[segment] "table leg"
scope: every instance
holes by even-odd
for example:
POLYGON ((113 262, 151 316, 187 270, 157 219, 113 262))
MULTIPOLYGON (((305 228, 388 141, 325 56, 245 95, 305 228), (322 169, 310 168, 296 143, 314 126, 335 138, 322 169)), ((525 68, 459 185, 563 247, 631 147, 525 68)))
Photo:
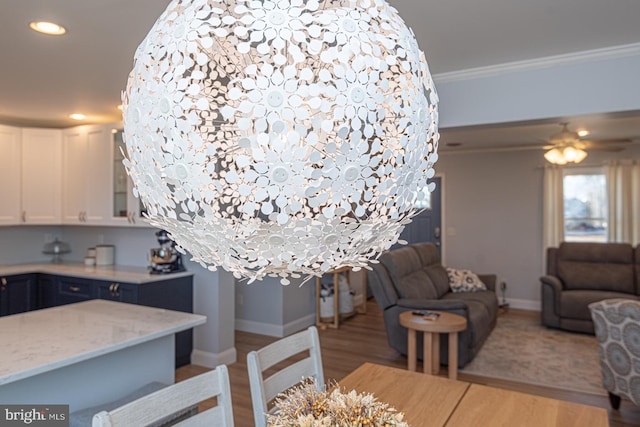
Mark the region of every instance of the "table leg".
POLYGON ((435 376, 439 373, 440 365, 440 333, 432 333, 432 352, 433 356, 432 365, 432 372, 435 376))
POLYGON ((417 359, 416 348, 416 330, 408 328, 408 370, 411 371, 416 371, 416 363, 417 359))
POLYGON ((453 332, 449 333, 448 362, 449 363, 448 370, 449 379, 457 380, 458 350, 458 332, 453 332))
POLYGON ((425 374, 432 374, 433 352, 433 336, 438 334, 428 333, 430 332, 423 332, 423 370, 425 374))

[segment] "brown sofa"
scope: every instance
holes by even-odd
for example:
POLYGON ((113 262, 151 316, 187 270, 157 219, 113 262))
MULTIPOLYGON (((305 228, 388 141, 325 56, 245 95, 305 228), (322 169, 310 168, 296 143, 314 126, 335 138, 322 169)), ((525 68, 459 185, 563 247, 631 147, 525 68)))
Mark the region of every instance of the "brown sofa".
MULTIPOLYGON (((445 311, 461 315, 467 319, 468 329, 458 335, 459 361, 460 368, 473 359, 497 323, 498 301, 495 291, 496 275, 479 275, 480 280, 487 286, 487 291, 451 293, 446 269, 442 266, 437 248, 432 243, 420 243, 385 252, 379 259, 380 263, 371 265, 372 270, 367 272, 368 285, 383 313, 389 345, 403 355, 407 355, 407 329, 399 325, 399 316, 402 312, 416 310, 434 310, 445 311)), ((448 359, 448 343, 446 334, 441 334, 440 359, 445 364, 448 359)), ((418 334, 418 341, 417 345, 418 357, 422 359, 422 334, 418 334)))
POLYGON ((563 242, 556 248, 547 248, 547 274, 541 278, 541 299, 542 305, 541 320, 543 325, 566 330, 594 334, 594 326, 588 306, 592 303, 606 299, 621 298, 638 300, 640 288, 640 247, 634 249, 630 244, 620 243, 603 243, 563 242))

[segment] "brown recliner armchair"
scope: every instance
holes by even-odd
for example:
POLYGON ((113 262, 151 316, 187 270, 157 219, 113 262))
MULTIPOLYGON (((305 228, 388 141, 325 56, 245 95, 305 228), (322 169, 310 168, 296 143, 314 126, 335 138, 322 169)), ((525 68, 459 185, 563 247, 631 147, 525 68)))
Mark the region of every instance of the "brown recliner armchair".
POLYGON ((541 299, 542 305, 541 320, 543 325, 566 330, 594 334, 594 326, 588 306, 592 303, 606 299, 618 298, 631 299, 638 299, 640 262, 640 248, 634 249, 630 244, 616 243, 563 242, 556 248, 547 248, 547 274, 541 278, 541 299))

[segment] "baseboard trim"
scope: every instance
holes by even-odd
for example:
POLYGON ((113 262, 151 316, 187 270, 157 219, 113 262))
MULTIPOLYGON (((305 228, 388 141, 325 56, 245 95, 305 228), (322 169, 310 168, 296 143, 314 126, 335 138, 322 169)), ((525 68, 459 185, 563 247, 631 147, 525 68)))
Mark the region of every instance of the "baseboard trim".
POLYGON ((283 330, 285 337, 293 333, 300 331, 309 327, 310 326, 315 324, 315 314, 311 314, 306 316, 285 324, 283 330))
MULTIPOLYGON (((541 311, 541 302, 537 300, 518 299, 510 298, 506 298, 507 302, 511 308, 527 310, 534 311, 541 311)), ((502 301, 502 299, 499 300, 502 301)))
POLYGON ((237 362, 237 356, 236 347, 231 348, 219 353, 213 353, 200 350, 193 350, 191 356, 191 364, 202 366, 213 369, 222 364, 231 364, 237 362))
POLYGON ((236 319, 235 324, 235 329, 244 332, 276 337, 284 337, 313 325, 315 322, 315 314, 311 314, 282 325, 277 325, 241 319, 236 319))
POLYGON ((235 330, 262 335, 277 337, 283 337, 283 330, 282 326, 266 323, 247 320, 241 319, 236 318, 235 323, 235 330))

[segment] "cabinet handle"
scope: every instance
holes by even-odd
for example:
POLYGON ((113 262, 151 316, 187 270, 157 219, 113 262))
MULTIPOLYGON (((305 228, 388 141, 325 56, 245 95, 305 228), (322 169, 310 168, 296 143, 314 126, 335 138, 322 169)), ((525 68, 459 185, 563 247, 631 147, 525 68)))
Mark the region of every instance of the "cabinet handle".
POLYGON ((6 287, 7 283, 7 281, 5 277, 3 277, 3 279, 2 277, 0 281, 1 283, 1 289, 4 291, 6 287))
POLYGON ((79 212, 78 217, 78 221, 81 222, 82 222, 82 212, 79 212))
POLYGON ((22 221, 22 222, 26 222, 26 211, 22 211, 21 217, 22 221))
POLYGON ((80 290, 80 288, 75 286, 71 286, 70 288, 69 286, 69 290, 73 292, 79 292, 80 290))
POLYGON ((131 212, 131 221, 134 225, 136 223, 135 216, 135 212, 131 212))
POLYGON ((127 212, 127 219, 128 223, 131 223, 131 217, 130 212, 127 212))
POLYGON ((117 283, 112 283, 109 288, 110 288, 110 290, 111 296, 116 297, 120 296, 119 295, 119 284, 117 283))
POLYGON ((82 221, 85 222, 86 222, 86 211, 83 211, 82 216, 82 221))

